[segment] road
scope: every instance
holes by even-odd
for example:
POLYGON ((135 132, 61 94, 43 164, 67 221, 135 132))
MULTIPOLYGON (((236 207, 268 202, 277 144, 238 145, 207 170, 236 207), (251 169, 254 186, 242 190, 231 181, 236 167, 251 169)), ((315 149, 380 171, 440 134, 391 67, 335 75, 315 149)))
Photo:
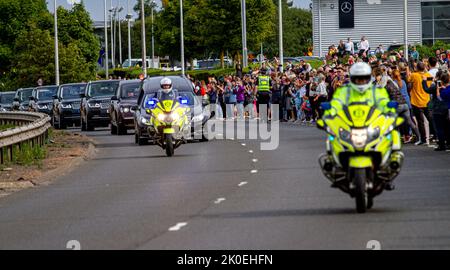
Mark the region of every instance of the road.
POLYGON ((97 156, 50 185, 22 191, 0 199, 0 249, 65 249, 68 240, 79 240, 82 249, 353 249, 365 249, 369 240, 379 240, 382 249, 450 249, 450 156, 449 152, 437 153, 426 147, 405 146, 406 160, 395 191, 387 192, 376 198, 374 208, 365 214, 356 214, 353 200, 339 190, 330 188, 330 183, 321 175, 316 158, 323 150, 324 133, 314 128, 282 125, 279 149, 272 151, 261 151, 259 141, 217 140, 206 143, 194 143, 180 146, 173 158, 166 158, 163 150, 156 146, 134 146, 134 136, 110 136, 108 129, 86 133, 97 141, 97 156))

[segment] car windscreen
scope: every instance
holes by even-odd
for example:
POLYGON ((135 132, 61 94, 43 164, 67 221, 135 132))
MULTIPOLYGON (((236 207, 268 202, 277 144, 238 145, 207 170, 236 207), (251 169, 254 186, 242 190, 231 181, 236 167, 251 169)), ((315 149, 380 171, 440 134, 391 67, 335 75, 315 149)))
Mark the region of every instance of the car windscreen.
POLYGON ((3 104, 11 104, 13 102, 15 95, 15 93, 9 93, 7 94, 2 94, 0 97, 0 103, 3 104))
POLYGON ((137 82, 135 83, 129 83, 122 85, 121 90, 121 98, 124 99, 137 99, 139 95, 141 82, 137 82))
POLYGON ((23 102, 24 102, 28 101, 30 96, 32 96, 33 89, 31 88, 27 89, 24 89, 19 92, 19 99, 23 102))
POLYGON ((72 85, 62 86, 61 89, 61 98, 66 99, 75 99, 80 98, 80 94, 82 94, 85 90, 86 85, 84 84, 80 84, 82 85, 72 85))
POLYGON ((57 87, 51 87, 47 88, 41 88, 37 89, 37 96, 38 100, 52 100, 54 95, 55 95, 57 91, 57 87))
POLYGON ((90 97, 111 96, 113 96, 116 92, 119 85, 119 81, 108 81, 104 82, 95 82, 90 84, 87 95, 90 97))

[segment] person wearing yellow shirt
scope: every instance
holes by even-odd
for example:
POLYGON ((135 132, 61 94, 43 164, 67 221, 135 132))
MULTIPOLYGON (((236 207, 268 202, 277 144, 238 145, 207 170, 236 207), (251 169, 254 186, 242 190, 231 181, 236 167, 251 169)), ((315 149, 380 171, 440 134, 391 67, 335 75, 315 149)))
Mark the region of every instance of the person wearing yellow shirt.
MULTIPOLYGON (((425 71, 425 65, 422 61, 417 64, 417 71, 413 73, 408 77, 408 81, 412 86, 410 93, 411 99, 410 97, 413 113, 417 120, 420 135, 420 139, 414 144, 418 145, 427 144, 428 140, 425 129, 424 118, 428 120, 430 127, 430 133, 434 134, 434 130, 433 123, 430 110, 428 108, 428 104, 430 101, 430 95, 423 90, 422 82, 424 77, 431 78, 432 80, 432 75, 425 71)), ((430 79, 429 86, 431 83, 430 79)))

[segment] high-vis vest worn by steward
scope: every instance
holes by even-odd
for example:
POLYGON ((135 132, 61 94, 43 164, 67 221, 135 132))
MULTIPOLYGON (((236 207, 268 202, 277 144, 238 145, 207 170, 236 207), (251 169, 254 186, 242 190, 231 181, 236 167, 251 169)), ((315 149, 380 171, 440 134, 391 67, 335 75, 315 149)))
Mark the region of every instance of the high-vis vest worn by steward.
POLYGON ((258 79, 258 91, 261 92, 269 92, 270 90, 270 77, 268 76, 259 76, 258 79))

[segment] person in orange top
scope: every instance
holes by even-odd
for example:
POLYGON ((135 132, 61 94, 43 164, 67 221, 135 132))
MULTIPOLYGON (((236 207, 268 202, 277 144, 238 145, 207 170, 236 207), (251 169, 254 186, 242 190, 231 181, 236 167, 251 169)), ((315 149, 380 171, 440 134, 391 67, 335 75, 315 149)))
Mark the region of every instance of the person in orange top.
POLYGON ((425 65, 422 61, 417 64, 417 71, 408 76, 408 81, 412 86, 410 93, 411 98, 411 102, 413 113, 417 120, 420 136, 421 138, 414 144, 418 145, 427 144, 427 139, 424 121, 424 117, 426 117, 429 123, 430 127, 430 133, 434 134, 434 130, 433 123, 430 110, 428 108, 428 104, 430 100, 430 95, 423 90, 422 82, 424 77, 431 78, 428 85, 431 85, 432 75, 425 71, 425 65))

